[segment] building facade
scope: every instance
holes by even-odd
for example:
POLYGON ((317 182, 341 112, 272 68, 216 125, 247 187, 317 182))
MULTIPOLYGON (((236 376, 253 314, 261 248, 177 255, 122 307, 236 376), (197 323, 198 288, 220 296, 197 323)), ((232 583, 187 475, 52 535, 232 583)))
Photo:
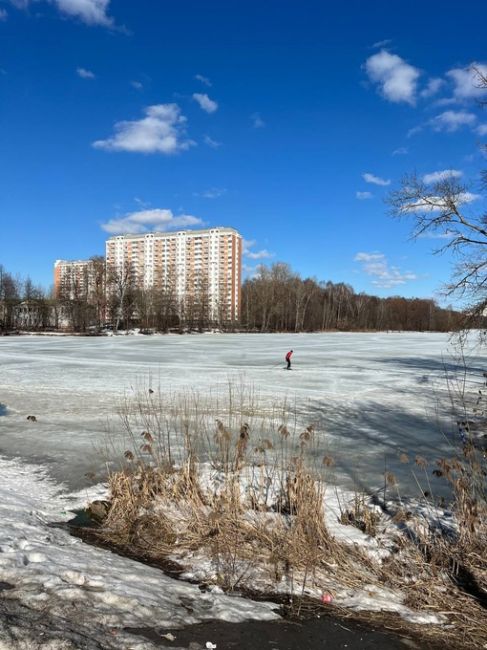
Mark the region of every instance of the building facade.
POLYGON ((54 294, 57 299, 73 300, 77 300, 81 299, 89 301, 93 296, 95 292, 96 282, 96 273, 95 262, 92 260, 80 260, 76 261, 56 260, 54 264, 54 294))
POLYGON ((120 235, 109 238, 106 243, 107 282, 114 278, 126 277, 132 287, 138 289, 157 289, 173 292, 176 299, 182 310, 196 296, 204 295, 208 301, 210 317, 214 320, 238 320, 240 311, 242 237, 235 229, 222 227, 202 230, 188 230, 169 233, 156 233, 120 235))

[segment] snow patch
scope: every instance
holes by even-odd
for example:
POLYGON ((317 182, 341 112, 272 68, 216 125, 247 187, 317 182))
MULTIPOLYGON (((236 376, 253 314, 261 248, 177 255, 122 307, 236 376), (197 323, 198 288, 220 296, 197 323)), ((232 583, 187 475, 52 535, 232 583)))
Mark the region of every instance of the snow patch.
MULTIPOLYGON (((71 536, 64 530, 47 526, 52 521, 62 522, 72 518, 71 510, 86 505, 89 495, 100 494, 100 487, 74 494, 66 494, 47 475, 44 469, 0 457, 0 571, 0 581, 11 584, 15 587, 7 592, 9 600, 15 600, 30 610, 53 612, 59 620, 74 621, 78 630, 101 642, 109 632, 108 627, 117 631, 115 644, 106 647, 134 648, 133 639, 121 628, 162 626, 173 628, 212 619, 239 622, 247 620, 272 620, 278 618, 276 605, 228 596, 218 591, 202 594, 198 587, 171 579, 158 570, 88 545, 71 536)), ((64 647, 53 642, 54 646, 42 645, 42 649, 64 647)), ((25 639, 29 637, 31 630, 25 632, 25 639)))

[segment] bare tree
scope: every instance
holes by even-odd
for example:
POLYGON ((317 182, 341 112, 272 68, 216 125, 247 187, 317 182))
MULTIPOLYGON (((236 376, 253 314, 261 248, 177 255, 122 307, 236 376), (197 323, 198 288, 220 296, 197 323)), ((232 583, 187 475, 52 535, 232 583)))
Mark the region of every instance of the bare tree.
POLYGON ((93 256, 90 258, 91 264, 91 271, 92 276, 89 283, 90 290, 89 301, 93 304, 95 311, 96 324, 99 330, 106 319, 107 313, 106 269, 105 260, 104 256, 93 256))
POLYGON ((15 307, 20 301, 20 281, 7 272, 0 263, 0 330, 8 331, 12 327, 13 321, 13 311, 15 307))
POLYGON ((393 216, 400 218, 407 217, 412 218, 414 222, 412 237, 432 236, 442 242, 435 252, 452 251, 456 259, 455 267, 451 282, 447 286, 447 294, 457 293, 473 300, 477 311, 484 309, 487 305, 487 213, 475 213, 469 205, 474 197, 465 185, 459 183, 456 178, 446 177, 431 185, 414 175, 403 179, 400 189, 390 194, 389 199, 393 216))
POLYGON ((462 315, 449 309, 441 309, 432 299, 407 299, 398 296, 384 299, 362 293, 356 294, 351 286, 343 283, 319 282, 312 278, 303 279, 285 264, 278 263, 269 268, 262 266, 256 276, 245 281, 242 288, 242 325, 252 332, 258 330, 267 332, 284 331, 291 332, 337 330, 375 330, 388 329, 449 331, 459 327, 462 315))
MULTIPOLYGON (((437 239, 443 243, 437 248, 436 253, 451 251, 456 261, 451 281, 447 286, 447 294, 455 293, 472 301, 471 313, 482 314, 487 307, 487 212, 473 209, 471 202, 479 197, 471 192, 469 187, 461 182, 451 173, 445 172, 435 183, 429 183, 415 174, 406 176, 402 181, 400 188, 390 194, 389 199, 392 215, 398 218, 410 217, 414 223, 412 238, 429 236, 437 239)), ((478 87, 487 89, 487 77, 480 70, 476 70, 478 87)), ((485 195, 487 187, 487 169, 482 174, 483 182, 480 189, 485 195)))
POLYGON ((107 282, 109 307, 114 325, 114 331, 117 332, 121 321, 125 320, 126 330, 128 328, 133 309, 135 308, 135 284, 131 265, 127 260, 121 265, 107 270, 107 282))

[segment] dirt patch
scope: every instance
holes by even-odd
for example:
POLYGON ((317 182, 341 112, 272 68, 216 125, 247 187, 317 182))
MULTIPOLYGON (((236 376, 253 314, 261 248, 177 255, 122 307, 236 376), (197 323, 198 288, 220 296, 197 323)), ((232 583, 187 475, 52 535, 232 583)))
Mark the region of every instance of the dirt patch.
POLYGON ((178 630, 157 629, 153 630, 128 628, 129 633, 149 639, 153 643, 167 648, 174 647, 197 650, 206 648, 209 641, 213 647, 229 650, 254 650, 258 648, 273 650, 336 650, 343 648, 350 650, 403 650, 407 648, 427 650, 436 650, 435 646, 413 641, 409 638, 394 635, 348 621, 343 622, 328 616, 323 618, 300 621, 287 621, 269 622, 257 621, 235 624, 218 621, 212 621, 178 630))

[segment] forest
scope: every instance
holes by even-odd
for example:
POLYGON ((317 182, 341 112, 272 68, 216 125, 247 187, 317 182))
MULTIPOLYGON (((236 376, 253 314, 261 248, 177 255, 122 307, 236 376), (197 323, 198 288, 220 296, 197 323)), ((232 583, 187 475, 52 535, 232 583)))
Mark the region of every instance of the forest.
POLYGON ((102 258, 93 258, 97 271, 92 282, 85 282, 57 296, 26 279, 15 277, 0 266, 0 332, 55 330, 96 333, 105 329, 126 330, 138 328, 147 333, 154 331, 168 332, 205 331, 211 329, 226 331, 277 332, 350 331, 363 330, 453 331, 464 327, 465 314, 450 308, 441 308, 434 299, 395 296, 383 298, 354 291, 352 286, 340 282, 320 281, 314 278, 303 278, 282 261, 269 266, 260 266, 255 276, 247 278, 242 284, 240 317, 239 321, 227 321, 218 306, 210 300, 206 287, 202 285, 182 301, 178 300, 172 287, 141 289, 133 287, 117 278, 105 276, 102 258))

